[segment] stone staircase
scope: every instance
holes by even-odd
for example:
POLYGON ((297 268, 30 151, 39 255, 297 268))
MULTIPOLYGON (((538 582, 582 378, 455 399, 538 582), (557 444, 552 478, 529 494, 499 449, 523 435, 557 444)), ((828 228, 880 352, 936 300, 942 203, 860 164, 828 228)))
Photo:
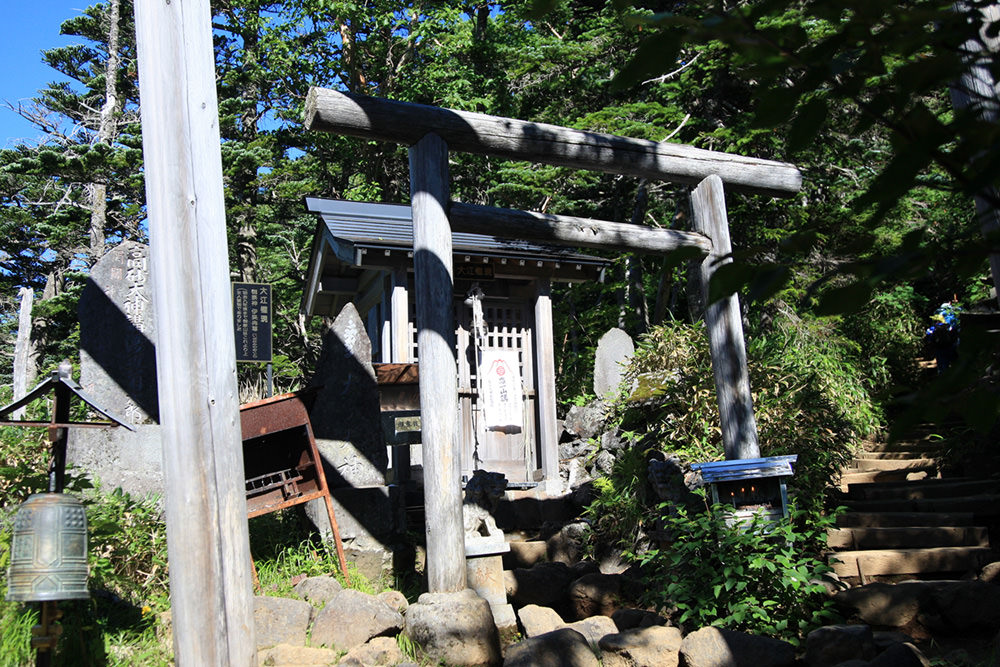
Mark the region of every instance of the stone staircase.
POLYGON ((1000 558, 990 547, 989 525, 995 525, 1000 517, 1000 477, 952 477, 945 465, 944 451, 940 444, 923 439, 909 443, 869 444, 843 472, 835 501, 848 509, 838 518, 838 527, 829 532, 830 560, 836 574, 849 582, 863 584, 875 580, 958 578, 970 572, 976 573, 987 563, 1000 558))

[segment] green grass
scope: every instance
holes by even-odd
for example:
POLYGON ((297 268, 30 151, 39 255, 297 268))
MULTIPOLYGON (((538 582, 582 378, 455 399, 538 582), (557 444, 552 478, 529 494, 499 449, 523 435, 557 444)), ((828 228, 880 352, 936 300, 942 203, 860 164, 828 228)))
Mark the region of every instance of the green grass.
MULTIPOLYGON (((33 664, 34 654, 30 647, 30 631, 32 626, 39 621, 39 610, 35 608, 17 603, 0 600, 0 667, 19 667, 23 665, 33 664)), ((4 591, 6 595, 6 585, 4 591)))

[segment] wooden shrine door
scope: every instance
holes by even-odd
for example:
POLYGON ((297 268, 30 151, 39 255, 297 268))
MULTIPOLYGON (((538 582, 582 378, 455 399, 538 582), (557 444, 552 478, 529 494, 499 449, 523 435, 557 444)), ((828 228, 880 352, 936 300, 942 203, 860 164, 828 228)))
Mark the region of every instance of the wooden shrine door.
POLYGON ((473 307, 457 299, 455 305, 458 325, 456 335, 458 368, 459 406, 459 434, 462 445, 462 476, 470 479, 474 470, 479 469, 503 473, 512 486, 535 482, 539 463, 537 429, 537 406, 533 340, 533 309, 529 301, 485 298, 482 302, 486 336, 484 341, 477 341, 472 328, 473 307), (480 403, 478 370, 481 348, 516 351, 522 386, 523 424, 520 432, 507 433, 486 428, 480 403))

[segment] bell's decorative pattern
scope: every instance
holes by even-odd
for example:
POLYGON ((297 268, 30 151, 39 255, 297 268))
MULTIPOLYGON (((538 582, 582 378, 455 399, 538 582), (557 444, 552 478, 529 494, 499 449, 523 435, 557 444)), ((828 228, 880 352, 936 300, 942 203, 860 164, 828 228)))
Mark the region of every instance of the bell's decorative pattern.
POLYGON ((30 495, 19 509, 15 519, 10 564, 8 571, 8 601, 41 601, 90 598, 87 586, 87 536, 85 512, 82 503, 74 497, 63 493, 44 493, 30 495))

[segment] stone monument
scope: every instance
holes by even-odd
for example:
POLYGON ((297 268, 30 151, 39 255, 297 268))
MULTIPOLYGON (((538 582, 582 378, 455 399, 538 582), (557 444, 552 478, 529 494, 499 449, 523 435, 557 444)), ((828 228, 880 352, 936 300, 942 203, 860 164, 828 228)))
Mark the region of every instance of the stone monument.
POLYGON ((160 494, 163 489, 161 450, 158 415, 155 354, 156 332, 152 311, 148 246, 127 240, 118 245, 96 263, 92 268, 78 305, 80 328, 80 385, 98 404, 114 411, 135 429, 133 433, 123 429, 70 429, 67 454, 68 462, 87 471, 108 489, 119 487, 133 495, 160 494))
POLYGON ((614 397, 622 381, 625 367, 636 351, 631 337, 623 330, 618 328, 612 328, 599 339, 595 355, 594 378, 594 392, 598 399, 607 400, 614 397))
MULTIPOLYGON (((388 457, 381 431, 378 388, 372 363, 371 343, 359 314, 351 302, 342 309, 324 340, 323 348, 311 386, 321 386, 309 416, 334 504, 335 512, 346 554, 367 577, 376 578, 391 567, 392 552, 390 542, 401 523, 402 507, 391 488, 385 485, 388 457)), ((321 532, 329 532, 330 528, 323 500, 306 503, 306 513, 321 532)))

